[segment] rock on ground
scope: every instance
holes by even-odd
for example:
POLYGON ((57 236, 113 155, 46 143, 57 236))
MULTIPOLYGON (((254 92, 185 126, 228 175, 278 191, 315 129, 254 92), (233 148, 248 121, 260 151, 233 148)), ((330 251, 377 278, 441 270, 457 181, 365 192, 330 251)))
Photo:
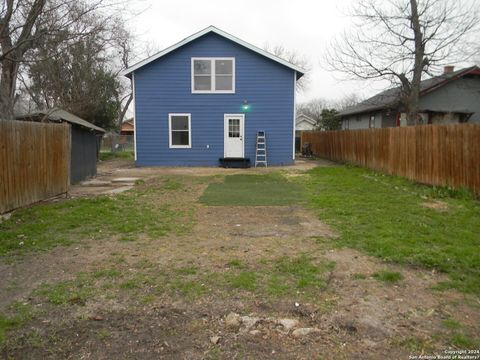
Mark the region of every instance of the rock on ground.
POLYGON ((240 315, 232 312, 230 313, 229 313, 225 319, 225 323, 227 327, 239 327, 241 324, 241 320, 240 315))
POLYGON ((279 319, 277 322, 277 324, 282 325, 285 330, 290 331, 290 330, 295 328, 299 325, 299 321, 295 319, 279 319))
POLYGON ((320 329, 316 328, 298 328, 292 332, 292 336, 296 338, 298 338, 306 336, 311 334, 320 332, 320 329))
POLYGON ((242 322, 245 327, 246 330, 248 330, 254 326, 260 319, 261 318, 246 316, 242 316, 241 319, 242 322))
POLYGON ((218 336, 214 336, 210 338, 210 341, 213 343, 211 344, 216 344, 214 345, 218 344, 221 338, 218 336))

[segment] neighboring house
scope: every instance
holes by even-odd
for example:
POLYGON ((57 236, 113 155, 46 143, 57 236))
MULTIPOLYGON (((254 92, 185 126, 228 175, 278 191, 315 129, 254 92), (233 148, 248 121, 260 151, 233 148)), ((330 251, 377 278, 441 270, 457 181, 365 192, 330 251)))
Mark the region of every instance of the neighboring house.
POLYGON ((134 121, 133 117, 122 122, 121 131, 120 130, 120 135, 134 135, 134 121))
POLYGON ((302 113, 297 115, 295 125, 295 129, 297 132, 304 131, 308 131, 315 130, 317 126, 317 121, 306 115, 302 113))
POLYGON ((44 122, 68 122, 71 126, 71 148, 70 171, 70 183, 75 184, 89 177, 96 175, 97 171, 97 167, 98 155, 101 143, 105 130, 86 121, 62 109, 50 109, 52 110, 38 111, 32 113, 15 116, 18 120, 44 122))
MULTIPOLYGON (((456 71, 455 72, 453 66, 446 66, 442 75, 425 80, 421 82, 421 88, 419 106, 420 111, 419 118, 419 124, 442 124, 472 122, 480 122, 480 67, 474 66, 456 71)), ((342 129, 357 129, 406 126, 406 116, 405 111, 400 104, 400 88, 394 88, 385 91, 341 112, 342 129)))
POLYGON ((221 30, 211 26, 128 68, 123 74, 132 79, 134 95, 135 152, 136 164, 140 166, 160 165, 165 166, 216 166, 222 158, 246 159, 255 160, 256 136, 258 131, 265 131, 269 165, 283 165, 292 164, 294 160, 295 112, 295 83, 305 73, 302 69, 221 30))
POLYGON ((304 131, 311 131, 316 129, 317 127, 317 121, 302 113, 297 115, 295 123, 295 146, 296 152, 300 152, 301 150, 301 132, 304 131))

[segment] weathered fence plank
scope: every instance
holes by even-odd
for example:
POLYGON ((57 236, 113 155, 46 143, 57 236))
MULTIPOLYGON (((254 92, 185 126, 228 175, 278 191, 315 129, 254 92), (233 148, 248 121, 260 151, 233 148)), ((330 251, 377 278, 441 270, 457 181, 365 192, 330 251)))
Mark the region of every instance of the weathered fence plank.
POLYGON ((457 124, 455 125, 433 125, 342 131, 312 132, 303 132, 301 140, 302 144, 309 142, 312 150, 315 155, 335 161, 347 162, 385 172, 389 174, 402 176, 419 182, 433 185, 450 186, 455 188, 466 187, 480 195, 480 124, 457 124))
POLYGON ((66 124, 52 124, 16 121, 0 120, 0 214, 19 207, 28 205, 50 197, 68 192, 69 177, 70 147, 70 126, 66 124))

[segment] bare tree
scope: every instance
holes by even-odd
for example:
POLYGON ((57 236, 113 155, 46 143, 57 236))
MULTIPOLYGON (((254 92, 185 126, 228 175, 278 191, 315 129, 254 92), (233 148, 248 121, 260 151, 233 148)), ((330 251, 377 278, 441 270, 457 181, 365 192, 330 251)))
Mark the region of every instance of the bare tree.
POLYGON ((362 98, 356 93, 351 93, 337 99, 333 99, 315 98, 303 103, 298 104, 297 109, 297 113, 303 113, 308 116, 315 120, 320 121, 322 112, 326 109, 334 109, 338 111, 341 111, 347 108, 355 105, 361 102, 362 98))
POLYGON ((297 107, 297 114, 302 113, 316 121, 316 128, 330 130, 335 130, 339 128, 340 124, 340 120, 338 116, 338 112, 357 104, 362 100, 356 93, 352 93, 335 100, 329 100, 321 98, 317 98, 300 104, 297 107))
POLYGON ((363 100, 362 97, 355 93, 351 93, 344 96, 332 102, 331 107, 339 111, 341 111, 353 106, 357 105, 359 103, 363 100))
POLYGON ((322 98, 317 98, 300 104, 297 107, 297 114, 303 114, 311 118, 317 122, 317 125, 320 124, 322 117, 322 110, 329 108, 329 101, 322 98))
MULTIPOLYGON (((113 3, 108 0, 4 0, 0 6, 0 113, 0 117, 12 118, 16 97, 17 83, 22 64, 28 61, 39 61, 43 59, 32 57, 28 58, 40 42, 47 38, 63 39, 58 45, 66 44, 70 46, 75 40, 80 40, 87 36, 97 33, 99 29, 88 22, 83 22, 78 26, 80 20, 93 15, 98 11, 103 10, 113 3)), ((109 11, 113 12, 116 7, 109 7, 109 11)), ((103 26, 103 24, 96 22, 97 25, 103 26)))
MULTIPOLYGON (((118 36, 115 42, 119 57, 121 59, 119 69, 123 70, 131 66, 134 62, 151 56, 159 51, 158 45, 150 42, 142 44, 139 49, 133 47, 134 40, 133 36, 128 31, 119 29, 117 32, 120 36, 118 36)), ((122 96, 120 100, 121 105, 121 109, 118 121, 118 128, 121 129, 121 126, 125 118, 133 99, 133 88, 130 81, 126 78, 122 76, 121 78, 122 90, 122 96)), ((142 42, 137 40, 137 43, 142 42)), ((121 71, 118 71, 118 76, 121 71)))
POLYGON ((301 55, 297 52, 293 50, 287 50, 284 46, 280 45, 272 46, 270 44, 266 43, 264 47, 264 50, 284 60, 305 70, 305 74, 296 82, 296 91, 305 91, 308 87, 309 79, 309 75, 311 70, 311 66, 309 62, 307 57, 301 55))
POLYGON ((331 70, 342 72, 352 79, 386 79, 396 86, 400 86, 400 100, 407 114, 408 124, 415 124, 418 119, 418 107, 421 79, 425 74, 432 75, 441 65, 467 59, 474 54, 465 46, 478 27, 478 4, 472 0, 464 0, 460 6, 457 0, 359 0, 351 11, 354 24, 353 30, 334 40, 326 56, 326 60, 331 70))
MULTIPOLYGON (((120 62, 116 75, 119 76, 121 71, 129 67, 131 64, 133 56, 133 39, 131 33, 121 26, 118 26, 116 33, 116 37, 114 41, 115 46, 120 62)), ((121 107, 117 125, 119 131, 121 127, 129 107, 133 100, 133 92, 131 84, 131 81, 128 81, 122 76, 120 82, 122 86, 122 95, 119 101, 121 107)))

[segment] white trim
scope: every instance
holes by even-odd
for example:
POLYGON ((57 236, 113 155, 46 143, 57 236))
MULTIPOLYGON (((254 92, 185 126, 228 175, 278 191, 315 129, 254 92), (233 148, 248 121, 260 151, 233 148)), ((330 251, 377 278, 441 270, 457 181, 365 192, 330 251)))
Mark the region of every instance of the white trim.
POLYGON ((133 103, 134 109, 133 119, 134 135, 134 160, 137 161, 137 137, 136 118, 136 108, 135 89, 135 77, 133 73, 132 75, 132 87, 133 99, 134 105, 133 103))
POLYGON ((292 155, 292 159, 295 160, 295 142, 296 138, 295 134, 296 130, 296 80, 297 82, 296 72, 294 72, 293 85, 293 89, 294 93, 293 98, 293 136, 292 155))
POLYGON ((240 118, 241 120, 241 136, 240 134, 242 141, 242 153, 241 157, 243 158, 245 155, 245 135, 244 137, 245 131, 245 114, 224 114, 224 157, 226 157, 226 145, 225 147, 228 132, 228 128, 227 121, 230 118, 240 118))
POLYGON ((191 57, 191 90, 192 94, 234 94, 235 92, 235 57, 191 57), (194 90, 194 60, 207 60, 211 62, 211 72, 210 76, 211 80, 211 90, 194 90), (232 90, 216 90, 216 74, 215 61, 218 60, 232 60, 232 90))
POLYGON ((305 72, 305 70, 278 57, 266 51, 244 41, 213 26, 210 26, 192 35, 169 47, 137 63, 121 72, 121 75, 125 76, 153 61, 202 36, 210 32, 215 33, 234 42, 283 65, 297 72, 302 76, 305 72))
POLYGON ((191 126, 191 114, 189 113, 169 113, 168 115, 169 135, 169 148, 178 149, 183 149, 190 148, 192 147, 191 136, 192 131, 191 126), (188 118, 189 138, 189 144, 187 145, 172 145, 172 136, 171 121, 173 116, 185 116, 188 118))

